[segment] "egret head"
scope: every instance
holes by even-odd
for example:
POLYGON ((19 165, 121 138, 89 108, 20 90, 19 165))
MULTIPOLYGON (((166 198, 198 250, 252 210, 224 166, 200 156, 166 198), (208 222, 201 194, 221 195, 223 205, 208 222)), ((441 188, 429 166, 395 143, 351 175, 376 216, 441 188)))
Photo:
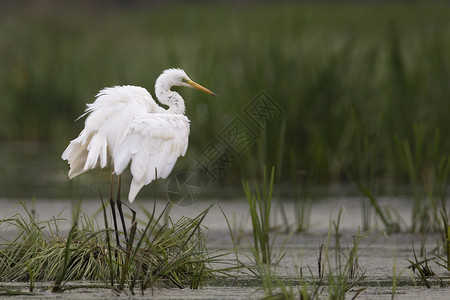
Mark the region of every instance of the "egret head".
POLYGON ((170 86, 181 86, 193 88, 212 95, 216 96, 216 94, 208 89, 198 84, 190 79, 187 75, 184 70, 180 69, 176 69, 174 68, 172 69, 168 69, 163 72, 158 80, 164 80, 167 85, 170 86))

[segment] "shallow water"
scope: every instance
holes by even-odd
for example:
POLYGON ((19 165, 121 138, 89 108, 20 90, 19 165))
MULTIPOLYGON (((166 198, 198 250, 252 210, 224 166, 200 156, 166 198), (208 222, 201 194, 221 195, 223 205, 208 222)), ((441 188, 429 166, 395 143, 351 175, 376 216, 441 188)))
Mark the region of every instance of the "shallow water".
MULTIPOLYGON (((448 299, 448 288, 440 288, 436 280, 430 280, 433 288, 427 289, 411 271, 407 259, 413 259, 412 244, 418 252, 422 244, 429 253, 440 243, 440 236, 436 234, 398 234, 384 235, 381 227, 375 221, 370 231, 361 234, 362 238, 358 247, 359 263, 367 276, 360 287, 367 288, 358 295, 358 299, 391 299, 393 266, 396 265, 396 274, 398 278, 397 299, 448 299)), ((296 289, 298 282, 298 274, 301 267, 305 275, 309 273, 309 268, 316 277, 319 246, 326 243, 330 220, 336 221, 340 207, 345 207, 342 217, 339 237, 341 245, 344 249, 352 246, 353 238, 362 224, 361 207, 356 198, 333 198, 319 201, 312 206, 311 217, 311 224, 307 232, 296 234, 273 233, 275 254, 285 252, 285 256, 275 271, 280 277, 286 279, 286 283, 296 289)), ((231 201, 199 201, 188 207, 173 207, 170 213, 171 218, 176 221, 182 216, 195 217, 202 211, 213 204, 203 223, 207 227, 208 236, 207 245, 209 250, 232 248, 229 230, 221 210, 222 209, 232 225, 239 251, 250 256, 251 230, 246 199, 231 201)), ((263 297, 263 291, 251 276, 240 274, 237 279, 226 278, 209 284, 198 290, 184 289, 154 289, 154 297, 158 299, 257 299, 263 297)), ((33 208, 40 220, 48 220, 55 215, 68 220, 60 225, 61 231, 68 231, 71 225, 72 205, 71 200, 38 200, 34 204, 29 200, 25 200, 28 209, 33 208)), ((65 292, 63 296, 70 299, 120 297, 126 294, 117 295, 109 289, 93 289, 89 288, 65 292)), ((382 205, 390 205, 396 209, 404 220, 409 220, 411 212, 408 199, 386 199, 381 200, 382 205)), ((24 213, 23 208, 14 201, 0 199, 1 217, 10 216, 16 213, 24 213)), ((57 298, 62 296, 46 289, 52 283, 42 283, 42 288, 37 288, 37 295, 23 297, 29 299, 57 298)), ((101 210, 99 200, 82 201, 82 209, 92 215, 101 210)), ((138 218, 146 219, 139 206, 152 210, 153 201, 146 199, 135 202, 131 207, 138 212, 138 218)), ((291 201, 283 204, 290 226, 295 222, 294 212, 295 206, 291 201)), ((276 203, 272 210, 278 212, 272 221, 272 225, 280 225, 279 230, 283 229, 279 207, 276 203)), ((446 284, 450 274, 432 262, 430 264, 437 276, 446 277, 446 284)), ((26 290, 28 284, 10 283, 0 283, 5 287, 21 286, 26 290)), ((157 212, 162 211, 166 201, 158 201, 156 206, 157 212)), ((134 298, 148 298, 152 293, 147 290, 144 296, 137 294, 134 298)), ((350 300, 356 293, 356 288, 346 294, 350 300)), ((14 233, 2 231, 0 234, 5 237, 14 233)), ((242 261, 248 261, 245 255, 239 255, 242 261)), ((71 284, 91 284, 88 282, 76 282, 71 284)), ((330 245, 334 244, 334 235, 332 235, 330 245)))

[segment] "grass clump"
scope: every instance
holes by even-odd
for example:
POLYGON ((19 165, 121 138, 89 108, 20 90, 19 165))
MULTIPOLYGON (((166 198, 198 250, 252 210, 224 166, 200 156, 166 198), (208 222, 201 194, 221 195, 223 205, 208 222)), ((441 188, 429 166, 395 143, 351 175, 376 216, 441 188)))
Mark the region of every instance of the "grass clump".
POLYGON ((205 237, 201 224, 209 209, 207 209, 194 218, 181 217, 176 223, 169 218, 166 223, 161 223, 163 213, 157 217, 153 211, 144 229, 138 229, 136 220, 132 220, 129 244, 124 248, 116 245, 111 238, 112 229, 101 227, 83 211, 79 211, 70 232, 66 235, 61 234, 59 224, 62 219, 56 218, 46 221, 36 220, 22 202, 26 217, 19 214, 0 221, 0 229, 15 236, 9 239, 4 238, 0 250, 0 281, 29 281, 31 292, 35 283, 39 281, 54 281, 53 291, 58 292, 77 287, 65 287, 66 281, 86 280, 96 282, 96 288, 100 282, 104 284, 99 287, 121 290, 128 289, 133 293, 135 288, 140 288, 142 292, 156 286, 168 286, 198 288, 214 272, 211 265, 218 256, 210 257, 205 246, 205 237))
POLYGON ((440 154, 441 144, 442 144, 440 130, 436 129, 433 136, 433 140, 426 142, 425 137, 426 133, 424 127, 416 125, 414 128, 414 145, 406 140, 401 140, 397 139, 397 146, 404 168, 408 175, 412 191, 413 203, 411 225, 410 232, 439 232, 442 226, 440 214, 447 214, 446 203, 446 185, 450 172, 450 160, 448 154, 440 154), (426 149, 427 144, 432 145, 426 149))
POLYGON ((318 265, 318 276, 315 280, 315 294, 322 287, 326 285, 329 299, 345 299, 346 293, 352 289, 356 289, 356 294, 354 298, 365 289, 357 287, 364 281, 367 272, 361 268, 358 261, 359 255, 358 253, 360 240, 364 237, 360 235, 359 229, 357 234, 353 238, 353 246, 346 250, 341 246, 340 239, 340 222, 344 211, 341 207, 336 221, 330 221, 330 227, 325 248, 321 245, 319 250, 318 265), (332 245, 331 238, 333 230, 335 239, 332 245), (334 251, 334 257, 331 255, 334 251))
POLYGON ((413 259, 406 259, 410 264, 408 268, 412 270, 427 288, 431 288, 433 281, 438 282, 440 286, 447 286, 443 279, 448 276, 438 276, 431 267, 430 262, 435 262, 438 268, 444 268, 448 272, 450 269, 450 227, 447 215, 441 211, 442 223, 440 230, 442 237, 443 247, 438 246, 432 253, 433 255, 429 258, 427 257, 427 253, 425 249, 421 249, 420 254, 423 258, 419 260, 413 243, 412 247, 413 259))
POLYGON ((256 181, 252 190, 248 182, 244 182, 244 191, 248 201, 253 234, 253 243, 254 267, 257 272, 253 272, 261 282, 264 293, 265 299, 293 299, 298 296, 302 299, 316 299, 325 292, 329 299, 345 299, 347 293, 352 289, 356 289, 355 299, 366 287, 359 287, 366 277, 366 272, 359 264, 359 250, 360 242, 363 237, 358 229, 357 234, 353 236, 353 245, 346 249, 341 246, 340 224, 344 210, 341 207, 336 221, 331 221, 325 246, 322 244, 319 249, 318 264, 318 275, 314 276, 309 265, 310 277, 304 276, 302 268, 299 268, 300 272, 296 280, 280 277, 276 268, 278 263, 285 257, 285 253, 281 254, 279 260, 273 265, 272 260, 273 247, 269 240, 270 222, 270 213, 274 181, 274 166, 269 176, 265 168, 261 187, 256 181), (333 243, 332 238, 333 234, 335 238, 333 243))
POLYGON ((450 224, 447 216, 443 213, 442 212, 442 216, 443 224, 441 232, 442 230, 443 245, 444 243, 443 250, 444 254, 442 258, 441 257, 442 262, 441 266, 445 267, 449 272, 450 270, 450 224))
POLYGON ((245 195, 248 201, 252 225, 255 257, 256 264, 267 264, 271 262, 271 246, 269 238, 270 222, 270 215, 272 200, 275 170, 272 166, 270 177, 270 179, 268 178, 266 170, 264 170, 264 177, 261 191, 257 183, 255 183, 255 192, 252 193, 248 182, 243 183, 245 195))

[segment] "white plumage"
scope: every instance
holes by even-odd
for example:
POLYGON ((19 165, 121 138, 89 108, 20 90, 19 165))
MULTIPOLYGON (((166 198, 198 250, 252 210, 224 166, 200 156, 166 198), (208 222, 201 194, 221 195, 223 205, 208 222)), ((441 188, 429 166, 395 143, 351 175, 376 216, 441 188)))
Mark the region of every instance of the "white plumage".
POLYGON ((76 139, 72 140, 63 153, 62 158, 68 161, 70 168, 68 175, 70 179, 98 166, 105 168, 110 162, 114 174, 121 175, 129 165, 132 178, 128 199, 132 203, 140 189, 155 179, 155 174, 160 178, 166 178, 173 168, 179 156, 184 156, 187 150, 189 133, 189 119, 184 115, 185 107, 183 98, 176 92, 169 90, 173 86, 181 86, 192 87, 214 95, 214 93, 190 80, 184 71, 180 69, 168 69, 161 74, 155 85, 155 93, 160 103, 167 105, 169 109, 164 109, 157 104, 146 89, 134 86, 118 86, 101 90, 93 103, 87 105, 85 112, 81 117, 87 116, 84 128, 76 139))

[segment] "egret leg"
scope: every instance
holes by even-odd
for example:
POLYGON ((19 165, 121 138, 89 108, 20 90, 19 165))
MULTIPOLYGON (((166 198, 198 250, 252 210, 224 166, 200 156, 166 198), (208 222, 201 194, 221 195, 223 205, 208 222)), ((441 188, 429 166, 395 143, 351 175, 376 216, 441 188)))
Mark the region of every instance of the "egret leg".
POLYGON ((113 198, 113 192, 114 178, 113 173, 111 173, 111 177, 110 196, 110 204, 112 212, 114 226, 116 238, 116 241, 119 248, 120 246, 120 242, 117 225, 116 212, 115 210, 116 202, 113 198))
POLYGON ((121 186, 121 177, 122 176, 118 175, 118 181, 117 198, 117 202, 116 200, 118 210, 122 225, 125 237, 126 242, 128 245, 128 238, 126 226, 122 208, 122 203, 120 194, 121 186))

